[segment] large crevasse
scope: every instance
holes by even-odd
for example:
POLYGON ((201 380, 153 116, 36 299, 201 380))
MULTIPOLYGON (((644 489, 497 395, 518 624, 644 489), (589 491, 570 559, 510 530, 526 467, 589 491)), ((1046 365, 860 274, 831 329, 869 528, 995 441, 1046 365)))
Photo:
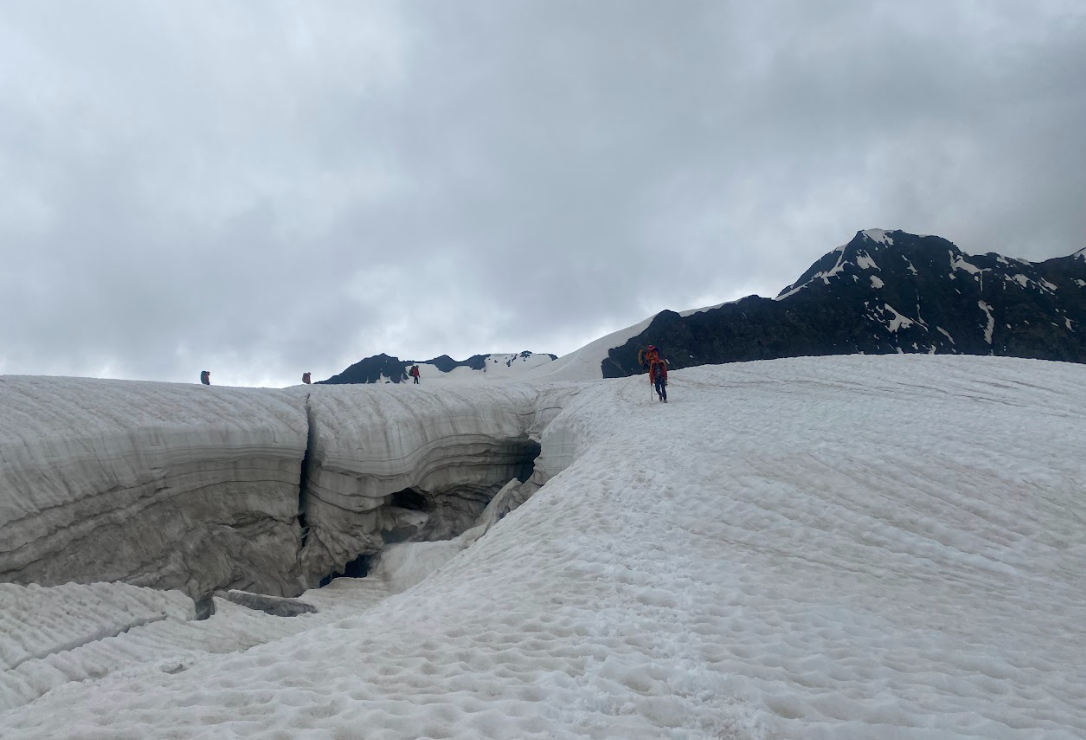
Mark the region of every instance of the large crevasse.
POLYGON ((277 390, 224 388, 155 383, 13 376, 0 378, 0 552, 0 581, 48 585, 116 581, 164 589, 178 589, 199 600, 220 589, 242 589, 280 596, 294 596, 395 542, 453 539, 475 524, 495 494, 512 480, 523 486, 520 501, 560 468, 546 454, 537 462, 543 432, 573 388, 542 389, 512 384, 485 388, 394 389, 351 386, 277 390))

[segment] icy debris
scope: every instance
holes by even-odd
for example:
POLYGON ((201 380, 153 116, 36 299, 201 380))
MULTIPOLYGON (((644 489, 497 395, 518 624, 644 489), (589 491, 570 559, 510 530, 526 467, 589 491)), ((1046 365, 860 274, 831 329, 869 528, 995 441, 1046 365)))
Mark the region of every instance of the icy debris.
POLYGON ((221 598, 244 607, 280 617, 292 617, 318 611, 315 607, 302 601, 295 599, 277 597, 238 590, 229 590, 224 592, 216 592, 215 597, 221 598))

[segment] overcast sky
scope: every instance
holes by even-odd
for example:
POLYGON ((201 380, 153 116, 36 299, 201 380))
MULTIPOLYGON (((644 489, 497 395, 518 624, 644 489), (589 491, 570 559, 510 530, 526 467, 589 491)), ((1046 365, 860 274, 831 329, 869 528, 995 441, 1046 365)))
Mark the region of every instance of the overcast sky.
POLYGON ((0 0, 0 373, 63 374, 195 382, 204 368, 222 385, 294 385, 306 369, 321 379, 379 351, 409 359, 526 349, 562 354, 658 311, 710 305, 752 293, 774 295, 819 257, 866 227, 896 228, 945 236, 970 253, 993 251, 1037 260, 1069 253, 1086 245, 1086 7, 1082 0, 707 0, 613 0, 366 2, 0 0))

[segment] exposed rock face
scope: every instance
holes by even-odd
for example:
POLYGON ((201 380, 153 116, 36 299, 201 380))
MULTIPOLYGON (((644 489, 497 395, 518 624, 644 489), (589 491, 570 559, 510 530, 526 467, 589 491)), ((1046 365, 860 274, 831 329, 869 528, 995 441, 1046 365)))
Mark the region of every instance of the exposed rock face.
POLYGON ((446 355, 423 361, 405 360, 383 354, 368 357, 352 365, 340 373, 320 383, 325 384, 361 384, 410 382, 406 371, 413 365, 420 365, 424 380, 453 374, 459 379, 470 377, 482 377, 495 371, 498 377, 509 377, 519 371, 529 370, 557 360, 557 355, 523 351, 518 353, 474 355, 463 361, 457 361, 446 355))
POLYGON ((645 330, 611 351, 602 364, 603 377, 620 377, 642 371, 637 362, 638 349, 652 343, 662 347, 673 368, 741 361, 838 354, 938 353, 996 355, 1086 363, 1086 251, 1036 264, 993 254, 969 256, 941 237, 872 230, 859 233, 848 244, 825 255, 774 300, 754 296, 685 317, 667 310, 658 315, 645 330))
POLYGON ((296 592, 301 583, 296 554, 301 533, 297 520, 297 489, 307 430, 303 400, 286 394, 247 389, 65 378, 0 377, 0 581, 52 585, 70 582, 118 581, 164 589, 178 588, 195 597, 219 588, 242 588, 276 594, 296 592))
POLYGON ((411 364, 401 360, 397 357, 381 354, 365 358, 326 380, 317 382, 320 384, 346 384, 369 383, 382 383, 386 382, 399 383, 407 380, 406 369, 411 364))

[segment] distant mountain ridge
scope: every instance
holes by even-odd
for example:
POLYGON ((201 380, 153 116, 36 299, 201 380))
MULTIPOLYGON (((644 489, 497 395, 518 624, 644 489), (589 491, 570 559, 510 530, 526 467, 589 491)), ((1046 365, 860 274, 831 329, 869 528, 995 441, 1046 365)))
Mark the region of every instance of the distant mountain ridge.
POLYGON ((492 372, 497 375, 512 375, 554 361, 558 356, 551 354, 542 354, 524 351, 518 353, 502 354, 474 355, 463 361, 457 361, 445 354, 426 361, 403 360, 385 353, 365 358, 326 380, 317 382, 327 384, 390 383, 410 382, 407 372, 412 365, 419 364, 424 380, 445 375, 470 376, 471 372, 481 375, 492 372))
MULTIPOLYGON (((858 232, 848 243, 824 255, 773 299, 753 296, 719 306, 680 313, 668 310, 598 340, 561 358, 525 352, 503 355, 475 355, 459 363, 444 355, 421 363, 424 379, 517 376, 539 380, 576 380, 623 377, 643 371, 637 362, 638 350, 651 343, 661 347, 672 368, 802 356, 913 353, 991 355, 1086 363, 1086 247, 1066 256, 1035 263, 993 253, 969 256, 943 237, 877 229, 858 232)), ((414 362, 383 354, 363 359, 323 383, 405 383, 407 370, 414 362)))
POLYGON ((1067 256, 1035 263, 991 253, 970 257, 944 238, 875 229, 860 232, 845 245, 826 254, 774 299, 754 296, 685 316, 669 310, 656 315, 646 328, 609 350, 601 365, 602 377, 622 377, 640 372, 636 351, 650 343, 660 346, 674 368, 785 357, 849 354, 937 353, 1007 356, 1086 363, 1086 248, 1067 256))

